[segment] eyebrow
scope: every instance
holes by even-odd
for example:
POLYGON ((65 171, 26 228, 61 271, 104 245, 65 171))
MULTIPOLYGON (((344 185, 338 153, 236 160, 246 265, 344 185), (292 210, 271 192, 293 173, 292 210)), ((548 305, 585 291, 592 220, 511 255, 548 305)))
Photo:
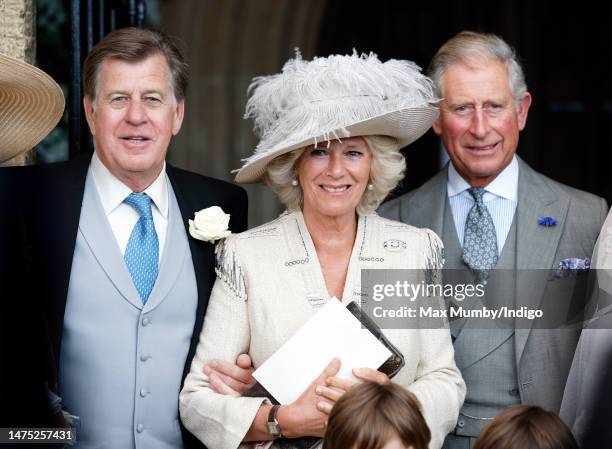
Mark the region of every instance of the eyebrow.
POLYGON ((108 97, 119 94, 120 95, 129 95, 129 92, 120 90, 113 90, 115 91, 111 91, 106 94, 106 97, 108 97))
POLYGON ((142 92, 142 95, 155 94, 159 94, 157 95, 163 96, 163 93, 161 91, 153 89, 149 90, 147 90, 142 92))
POLYGON ((446 104, 450 107, 454 107, 462 105, 471 105, 475 104, 474 100, 472 99, 460 99, 452 102, 448 101, 446 101, 446 104))
MULTIPOLYGON (((108 97, 119 94, 120 95, 125 95, 130 96, 131 94, 130 92, 122 90, 115 90, 108 93, 107 96, 108 97)), ((147 90, 142 92, 141 95, 157 94, 163 97, 163 93, 159 90, 151 89, 152 90, 147 90)))

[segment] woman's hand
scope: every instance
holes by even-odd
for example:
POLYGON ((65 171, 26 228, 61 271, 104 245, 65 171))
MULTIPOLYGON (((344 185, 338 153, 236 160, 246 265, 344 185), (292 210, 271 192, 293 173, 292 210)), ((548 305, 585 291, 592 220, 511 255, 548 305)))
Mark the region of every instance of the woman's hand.
POLYGON ((296 401, 287 406, 281 406, 278 411, 277 417, 283 436, 290 438, 294 438, 304 436, 314 436, 323 437, 326 431, 328 414, 324 412, 332 405, 324 398, 316 393, 316 389, 325 385, 325 380, 336 375, 340 368, 340 359, 334 358, 314 381, 309 386, 296 401))
MULTIPOLYGON (((348 379, 337 377, 330 377, 325 380, 325 386, 320 386, 315 389, 316 393, 322 398, 320 410, 328 415, 339 398, 359 382, 348 379)), ((353 374, 358 378, 364 381, 371 381, 382 385, 387 384, 391 381, 386 374, 371 368, 360 368, 358 369, 353 369, 353 374)))

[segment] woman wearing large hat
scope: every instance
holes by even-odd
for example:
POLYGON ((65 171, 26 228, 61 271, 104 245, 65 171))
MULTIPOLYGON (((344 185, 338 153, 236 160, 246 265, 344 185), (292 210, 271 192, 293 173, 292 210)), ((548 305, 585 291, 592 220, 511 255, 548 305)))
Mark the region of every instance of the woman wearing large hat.
MULTIPOLYGON (((327 415, 338 394, 322 386, 316 394, 314 384, 296 402, 273 409, 264 398, 225 396, 214 392, 201 368, 214 358, 233 362, 239 354, 248 352, 256 369, 279 348, 328 301, 338 297, 343 305, 361 300, 361 269, 440 269, 443 262, 441 240, 431 231, 383 219, 373 211, 404 176, 405 162, 399 150, 426 133, 438 115, 431 83, 412 62, 393 60, 383 63, 374 55, 337 55, 306 61, 298 57, 288 61, 278 75, 256 78, 250 88, 246 115, 253 118, 261 142, 236 175, 237 182, 263 182, 275 191, 288 210, 273 222, 227 238, 217 248, 217 280, 212 292, 197 351, 179 399, 183 424, 210 449, 233 449, 246 442, 273 440, 279 433, 288 438, 324 435, 327 415), (277 430, 271 434, 267 425, 270 414, 276 414, 277 430)), ((384 329, 384 334, 403 355, 406 364, 392 380, 416 394, 432 435, 430 448, 438 448, 454 425, 466 390, 454 360, 454 353, 448 329, 384 329)), ((384 374, 376 372, 369 375, 380 382, 389 381, 384 374)), ((281 447, 269 441, 262 447, 281 447)))

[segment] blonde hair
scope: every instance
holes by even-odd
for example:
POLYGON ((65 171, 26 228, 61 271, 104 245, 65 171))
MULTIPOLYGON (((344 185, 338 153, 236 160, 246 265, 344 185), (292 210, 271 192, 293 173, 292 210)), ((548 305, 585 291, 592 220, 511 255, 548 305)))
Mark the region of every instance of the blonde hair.
MULTIPOLYGON (((403 179, 406 165, 405 160, 399 149, 397 140, 391 137, 378 135, 374 136, 363 136, 372 154, 372 160, 370 172, 370 182, 373 186, 372 190, 366 189, 357 207, 357 212, 361 215, 365 215, 374 211, 386 197, 397 185, 403 179)), ((303 192, 301 186, 292 186, 292 181, 297 179, 296 164, 306 148, 301 148, 277 157, 268 164, 264 177, 264 181, 277 195, 282 203, 290 210, 301 210, 303 206, 303 192)))

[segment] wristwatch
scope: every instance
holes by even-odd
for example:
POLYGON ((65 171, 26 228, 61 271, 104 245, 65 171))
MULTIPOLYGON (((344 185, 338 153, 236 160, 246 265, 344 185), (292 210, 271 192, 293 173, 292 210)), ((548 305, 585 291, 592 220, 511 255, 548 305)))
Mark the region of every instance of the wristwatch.
POLYGON ((275 439, 282 437, 281 430, 280 426, 276 418, 277 412, 281 405, 273 405, 269 413, 267 423, 267 429, 270 435, 275 439))

